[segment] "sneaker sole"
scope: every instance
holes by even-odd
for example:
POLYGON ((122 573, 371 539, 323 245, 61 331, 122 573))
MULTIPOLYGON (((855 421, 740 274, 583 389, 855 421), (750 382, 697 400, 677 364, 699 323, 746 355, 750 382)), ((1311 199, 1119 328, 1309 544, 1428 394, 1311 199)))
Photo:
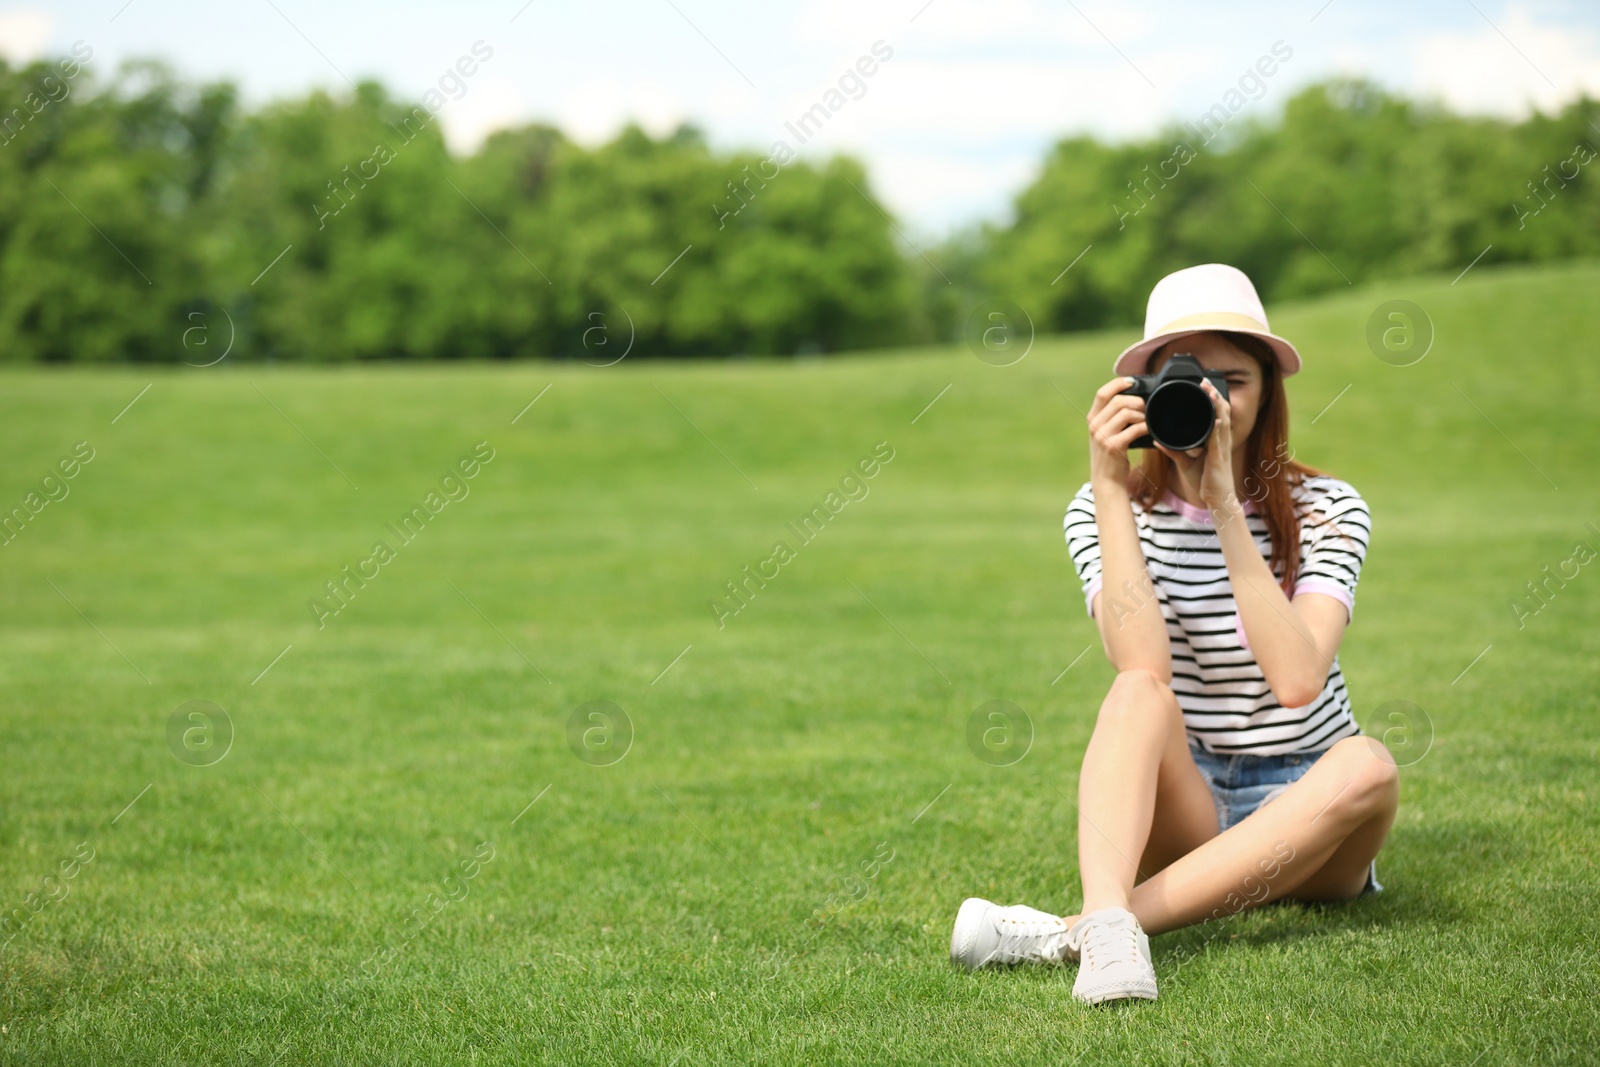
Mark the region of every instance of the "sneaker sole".
POLYGON ((1157 1000, 1157 992, 1153 984, 1142 984, 1102 987, 1086 992, 1073 991, 1073 996, 1085 1004, 1095 1005, 1118 1000, 1131 999, 1157 1000))

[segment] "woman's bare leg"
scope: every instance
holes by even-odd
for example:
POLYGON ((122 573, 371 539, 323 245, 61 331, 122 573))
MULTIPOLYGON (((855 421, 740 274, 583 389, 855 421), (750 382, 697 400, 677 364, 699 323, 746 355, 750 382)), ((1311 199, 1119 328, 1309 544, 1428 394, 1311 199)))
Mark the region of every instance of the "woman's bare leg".
POLYGON ((1078 842, 1085 913, 1108 907, 1128 907, 1136 882, 1218 835, 1217 811, 1209 789, 1189 753, 1181 713, 1171 689, 1152 673, 1137 670, 1120 672, 1103 703, 1084 758, 1080 779, 1078 842))
POLYGON ((1181 716, 1169 687, 1148 672, 1120 673, 1102 708, 1086 754, 1079 789, 1079 851, 1086 913, 1113 905, 1131 909, 1147 933, 1155 934, 1286 896, 1310 900, 1348 899, 1360 894, 1370 862, 1387 836, 1398 804, 1398 774, 1392 757, 1374 738, 1357 736, 1337 743, 1279 797, 1218 836, 1215 805, 1188 751, 1181 716), (1179 856, 1157 874, 1147 869, 1179 849, 1179 856), (1142 873, 1130 858, 1136 855, 1147 868, 1142 873))
POLYGON ((1378 740, 1363 736, 1340 741, 1279 797, 1132 890, 1128 906, 1146 932, 1152 935, 1235 912, 1286 896, 1306 900, 1342 900, 1357 897, 1365 884, 1370 863, 1382 845, 1395 816, 1398 800, 1398 775, 1392 758, 1378 740))
POLYGON ((1148 934, 1156 934, 1286 896, 1320 900, 1355 898, 1362 891, 1370 862, 1380 849, 1395 816, 1398 800, 1398 776, 1393 759, 1377 739, 1361 736, 1341 740, 1277 798, 1214 839, 1185 856, 1134 890, 1131 908, 1148 934))

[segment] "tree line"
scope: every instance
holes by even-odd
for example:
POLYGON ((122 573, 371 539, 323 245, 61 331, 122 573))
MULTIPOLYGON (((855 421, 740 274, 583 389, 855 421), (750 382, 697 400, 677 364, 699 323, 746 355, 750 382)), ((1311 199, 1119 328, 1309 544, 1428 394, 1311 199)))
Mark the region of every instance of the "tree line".
POLYGON ((1247 272, 1268 302, 1345 288, 1366 281, 1435 272, 1454 276, 1482 255, 1482 263, 1529 262, 1600 255, 1600 187, 1592 166, 1600 141, 1600 101, 1582 98, 1552 117, 1536 114, 1521 122, 1455 115, 1437 105, 1408 101, 1360 80, 1335 80, 1306 88, 1289 99, 1277 119, 1235 121, 1215 134, 1203 121, 1180 123, 1148 142, 1109 145, 1081 136, 1055 144, 1038 177, 1016 200, 1014 221, 966 236, 963 249, 978 289, 1013 300, 1051 331, 1141 322, 1148 290, 1162 275, 1199 262, 1228 262, 1247 272))
MULTIPOLYGON (((609 143, 585 148, 543 123, 495 133, 470 157, 450 154, 434 117, 447 96, 401 101, 370 80, 339 96, 320 91, 247 110, 232 83, 189 84, 157 62, 128 63, 102 82, 85 45, 58 59, 0 68, 0 359, 13 362, 213 362, 219 359, 305 361, 556 358, 607 364, 621 358, 806 354, 952 340, 981 300, 1010 299, 1048 331, 1140 323, 1148 288, 1165 272, 1202 261, 1230 261, 1252 275, 1267 300, 1306 295, 1377 277, 1460 270, 1488 247, 1487 262, 1542 260, 1600 254, 1600 197, 1589 167, 1600 141, 1600 103, 1586 99, 1521 122, 1464 116, 1394 96, 1366 81, 1336 80, 1302 89, 1275 118, 1240 119, 1203 142, 1194 124, 1176 124, 1149 140, 1112 144, 1079 135, 1057 143, 1007 219, 913 246, 876 196, 863 164, 846 156, 804 160, 786 152, 716 151, 692 124, 658 138, 630 125, 609 143)), ((486 56, 463 56, 452 89, 486 56)))

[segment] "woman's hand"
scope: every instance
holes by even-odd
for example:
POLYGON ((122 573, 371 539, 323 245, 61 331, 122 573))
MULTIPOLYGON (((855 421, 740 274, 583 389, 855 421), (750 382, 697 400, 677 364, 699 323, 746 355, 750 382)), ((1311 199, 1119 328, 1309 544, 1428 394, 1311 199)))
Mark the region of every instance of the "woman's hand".
POLYGON ((1120 395, 1133 384, 1129 377, 1117 377, 1101 387, 1096 393, 1088 415, 1091 483, 1099 490, 1103 486, 1126 486, 1130 469, 1127 450, 1130 443, 1148 432, 1145 421, 1145 400, 1141 397, 1120 395))
POLYGON ((1174 461, 1178 476, 1187 491, 1184 496, 1196 496, 1210 508, 1219 508, 1236 496, 1233 465, 1233 448, 1230 405, 1209 381, 1202 381, 1201 386, 1211 399, 1216 415, 1212 435, 1204 447, 1177 453, 1158 444, 1158 448, 1174 461))
POLYGON ((1125 590, 1141 590, 1144 605, 1157 601, 1142 547, 1129 489, 1130 466, 1127 446, 1147 431, 1144 399, 1124 393, 1133 383, 1129 377, 1117 377, 1098 389, 1088 415, 1091 482, 1104 590, 1096 593, 1091 606, 1108 659, 1119 671, 1144 669, 1165 683, 1172 679, 1171 644, 1165 620, 1159 608, 1117 608, 1108 619, 1105 605, 1125 590))

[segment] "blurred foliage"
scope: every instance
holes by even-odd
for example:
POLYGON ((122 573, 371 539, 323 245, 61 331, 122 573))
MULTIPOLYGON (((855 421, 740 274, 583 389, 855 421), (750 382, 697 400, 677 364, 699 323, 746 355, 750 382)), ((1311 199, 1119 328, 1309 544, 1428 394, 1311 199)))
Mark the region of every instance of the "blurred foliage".
POLYGON ((1148 141, 1108 145, 1083 136, 1058 142, 1007 223, 965 229, 937 245, 911 246, 874 195, 862 165, 844 156, 813 162, 713 150, 692 125, 658 139, 630 126, 609 143, 588 149, 541 124, 496 133, 470 158, 450 155, 434 115, 369 81, 340 98, 320 92, 246 112, 232 84, 188 85, 159 63, 129 63, 103 84, 69 58, 0 69, 0 361, 210 361, 231 338, 236 359, 331 361, 384 359, 663 356, 815 353, 951 339, 977 299, 998 295, 1019 302, 1047 330, 1138 323, 1150 285, 1165 273, 1200 261, 1230 261, 1250 273, 1267 300, 1321 292, 1368 278, 1462 269, 1490 244, 1489 263, 1600 254, 1600 196, 1588 165, 1600 140, 1600 104, 1586 99, 1521 123, 1461 116, 1394 97, 1365 81, 1335 81, 1302 90, 1273 124, 1241 118, 1205 145, 1184 125, 1148 141))
POLYGON ((977 290, 1013 299, 1051 331, 1142 323, 1146 297, 1156 281, 1169 272, 1203 262, 1233 263, 1252 277, 1266 302, 1318 293, 1373 279, 1462 270, 1491 245, 1483 263, 1546 260, 1600 255, 1599 102, 1587 98, 1571 103, 1556 117, 1536 115, 1521 123, 1452 114, 1438 107, 1405 101, 1364 80, 1337 80, 1306 88, 1290 99, 1276 123, 1236 119, 1207 141, 1193 123, 1176 125, 1150 141, 1109 146, 1081 136, 1057 143, 1034 183, 1017 198, 1014 221, 984 228, 971 280, 977 290))
POLYGON ((320 92, 245 113, 231 85, 189 86, 155 63, 128 66, 109 85, 91 88, 87 70, 66 83, 52 64, 0 70, 0 358, 11 361, 210 360, 234 332, 237 357, 317 361, 416 358, 578 357, 601 363, 622 354, 665 355, 820 352, 894 344, 915 336, 917 278, 860 164, 843 157, 815 163, 709 150, 701 133, 689 125, 658 141, 634 127, 592 151, 539 124, 496 134, 469 159, 449 155, 436 117, 365 82, 344 100, 320 92), (59 100, 39 92, 48 78, 59 100))

